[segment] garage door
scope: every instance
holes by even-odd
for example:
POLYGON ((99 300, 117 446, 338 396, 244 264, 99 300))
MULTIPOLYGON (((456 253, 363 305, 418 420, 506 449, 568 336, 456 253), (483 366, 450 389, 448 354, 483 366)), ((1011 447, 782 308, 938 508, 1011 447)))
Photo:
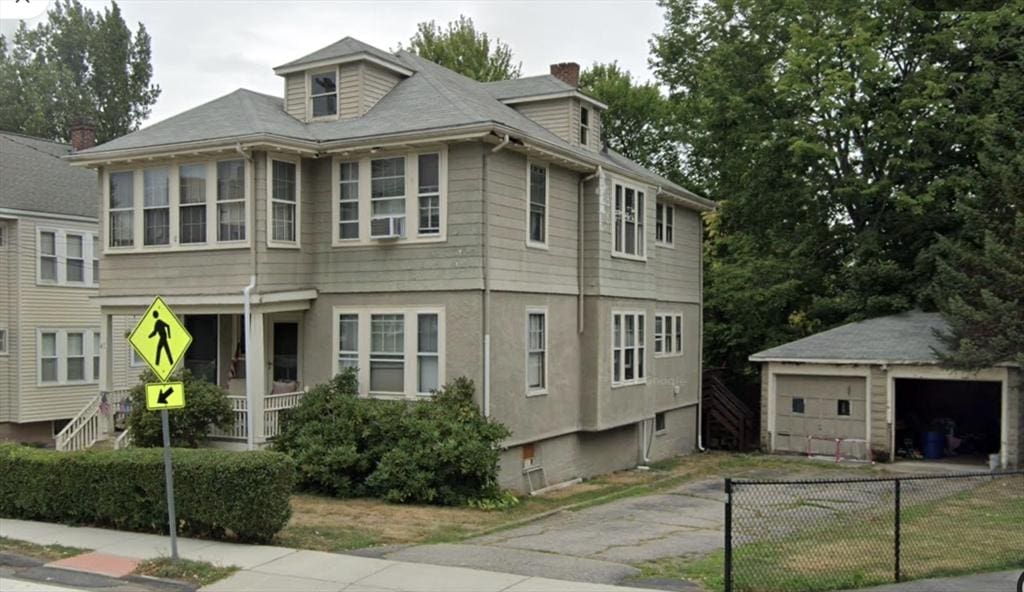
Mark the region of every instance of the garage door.
MULTIPOLYGON (((866 434, 866 380, 862 377, 834 376, 778 375, 776 379, 776 450, 803 452, 806 448, 808 435, 826 438, 864 439, 866 434)), ((812 451, 819 454, 832 454, 835 449, 834 442, 812 440, 812 451)))

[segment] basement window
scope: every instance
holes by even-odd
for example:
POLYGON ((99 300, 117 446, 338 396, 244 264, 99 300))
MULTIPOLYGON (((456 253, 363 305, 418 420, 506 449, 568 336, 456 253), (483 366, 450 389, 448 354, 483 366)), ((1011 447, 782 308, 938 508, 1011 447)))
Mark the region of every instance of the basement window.
POLYGON ((837 415, 842 416, 851 416, 851 404, 850 400, 841 400, 843 399, 837 401, 837 415))
POLYGON ((792 413, 797 414, 801 414, 805 413, 805 400, 802 398, 792 398, 792 413))
POLYGON ((666 415, 664 411, 660 413, 656 413, 655 418, 655 432, 660 433, 665 432, 667 428, 666 425, 666 415))

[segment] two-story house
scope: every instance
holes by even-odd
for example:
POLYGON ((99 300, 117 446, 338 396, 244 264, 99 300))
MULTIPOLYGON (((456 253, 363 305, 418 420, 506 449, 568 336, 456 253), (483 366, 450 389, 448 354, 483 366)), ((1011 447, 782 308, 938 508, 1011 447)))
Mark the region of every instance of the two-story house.
POLYGON ((604 147, 600 121, 605 105, 578 90, 578 64, 557 64, 547 75, 490 83, 479 83, 408 52, 388 53, 348 37, 273 70, 282 79, 284 99, 241 89, 144 129, 70 157, 74 163, 96 168, 102 183, 101 211, 103 347, 111 347, 113 316, 138 314, 157 293, 182 315, 195 338, 184 364, 252 398, 236 405, 257 441, 274 434, 278 396, 325 380, 347 367, 358 368, 361 395, 409 400, 425 397, 447 380, 464 374, 476 382, 481 409, 513 431, 502 458, 501 483, 521 490, 632 466, 695 448, 697 435, 701 356, 701 213, 715 205, 604 147))
MULTIPOLYGON (((71 129, 73 146, 9 132, 0 132, 0 438, 49 444, 86 405, 99 397, 100 369, 100 309, 94 299, 99 288, 100 254, 98 227, 97 175, 94 171, 73 167, 62 159, 76 149, 93 146, 94 129, 84 120, 71 129)), ((132 382, 131 361, 126 347, 117 343, 115 373, 111 383, 124 388, 132 382)), ((122 331, 128 319, 118 319, 117 328, 122 331)), ((110 400, 105 410, 114 414, 110 400)))

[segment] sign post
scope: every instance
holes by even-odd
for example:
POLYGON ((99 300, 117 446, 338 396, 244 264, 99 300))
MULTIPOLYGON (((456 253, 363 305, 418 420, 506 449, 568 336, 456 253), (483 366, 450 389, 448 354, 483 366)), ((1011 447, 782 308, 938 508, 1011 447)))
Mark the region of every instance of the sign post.
POLYGON ((130 335, 129 342, 135 350, 147 363, 161 382, 145 384, 146 405, 148 410, 159 410, 161 415, 165 484, 172 561, 178 561, 177 538, 177 526, 173 482, 173 474, 168 410, 185 408, 184 384, 180 382, 167 382, 170 375, 191 344, 192 337, 187 330, 161 298, 157 296, 130 335))

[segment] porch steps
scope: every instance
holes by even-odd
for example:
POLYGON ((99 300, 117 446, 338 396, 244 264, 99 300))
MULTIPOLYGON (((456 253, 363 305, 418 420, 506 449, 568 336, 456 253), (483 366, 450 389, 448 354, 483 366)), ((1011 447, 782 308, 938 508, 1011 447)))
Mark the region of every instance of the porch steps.
POLYGON ((730 390, 714 371, 704 371, 703 376, 702 411, 705 440, 711 448, 734 450, 749 450, 756 447, 758 438, 756 422, 757 417, 753 410, 730 390))

